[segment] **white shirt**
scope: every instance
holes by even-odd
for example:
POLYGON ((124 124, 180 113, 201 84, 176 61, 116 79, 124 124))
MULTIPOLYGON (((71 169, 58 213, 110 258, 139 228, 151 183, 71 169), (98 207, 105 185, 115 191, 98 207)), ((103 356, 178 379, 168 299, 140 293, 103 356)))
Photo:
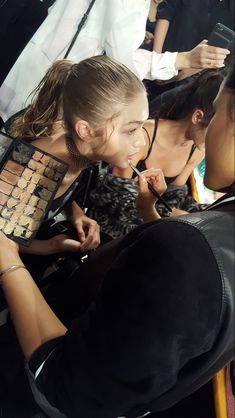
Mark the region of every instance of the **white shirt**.
MULTIPOLYGON (((105 51, 107 55, 120 61, 142 78, 166 80, 171 78, 178 73, 175 68, 176 53, 167 52, 163 54, 138 49, 145 37, 145 28, 151 0, 96 0, 87 20, 67 58, 78 62, 88 57, 101 54, 105 51)), ((0 89, 0 116, 5 120, 28 104, 28 96, 40 81, 53 62, 63 58, 76 31, 77 27, 92 0, 57 0, 49 10, 49 14, 25 48, 12 68, 0 89)))

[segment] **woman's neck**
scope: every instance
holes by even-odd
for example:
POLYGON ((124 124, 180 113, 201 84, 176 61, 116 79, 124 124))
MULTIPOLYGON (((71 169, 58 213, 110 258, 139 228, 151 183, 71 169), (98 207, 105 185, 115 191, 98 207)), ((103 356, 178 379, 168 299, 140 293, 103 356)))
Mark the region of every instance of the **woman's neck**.
POLYGON ((188 127, 188 121, 186 120, 175 121, 163 119, 159 120, 157 135, 157 141, 159 144, 164 146, 165 142, 166 142, 169 147, 169 145, 174 146, 181 146, 188 145, 188 140, 186 136, 186 132, 188 127))

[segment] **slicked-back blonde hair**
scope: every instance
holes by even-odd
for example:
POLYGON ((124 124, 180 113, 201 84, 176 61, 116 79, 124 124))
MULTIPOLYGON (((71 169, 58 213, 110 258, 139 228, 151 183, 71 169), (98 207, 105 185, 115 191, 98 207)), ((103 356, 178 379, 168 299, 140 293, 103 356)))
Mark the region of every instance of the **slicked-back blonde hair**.
POLYGON ((63 119, 69 136, 76 137, 74 129, 75 123, 77 118, 81 118, 91 124, 97 136, 103 136, 107 122, 115 117, 120 113, 124 106, 128 105, 139 93, 146 90, 141 80, 131 71, 127 67, 113 59, 106 56, 95 56, 73 65, 63 86, 63 119))

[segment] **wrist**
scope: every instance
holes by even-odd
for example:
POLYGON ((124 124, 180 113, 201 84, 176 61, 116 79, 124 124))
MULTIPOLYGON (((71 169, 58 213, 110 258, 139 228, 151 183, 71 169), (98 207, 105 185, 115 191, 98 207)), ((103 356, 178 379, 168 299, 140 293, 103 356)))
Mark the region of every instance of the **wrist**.
POLYGON ((154 209, 152 211, 146 212, 142 218, 143 218, 144 222, 149 222, 159 219, 161 219, 161 217, 158 212, 154 209))
POLYGON ((144 222, 148 222, 153 220, 161 218, 159 214, 158 213, 155 208, 155 203, 153 206, 145 207, 147 206, 138 205, 137 203, 137 209, 140 216, 143 220, 144 222))
POLYGON ((190 61, 190 52, 181 52, 177 54, 176 59, 175 66, 177 70, 179 70, 191 68, 190 61))
POLYGON ((4 254, 1 254, 0 261, 0 271, 2 271, 9 267, 9 266, 14 265, 18 265, 22 264, 22 262, 18 254, 19 253, 15 254, 11 253, 5 254, 5 257, 4 254))
POLYGON ((2 285, 5 278, 5 277, 9 275, 17 270, 22 269, 26 269, 26 268, 22 263, 20 264, 13 264, 9 266, 3 270, 0 271, 0 285, 2 285))

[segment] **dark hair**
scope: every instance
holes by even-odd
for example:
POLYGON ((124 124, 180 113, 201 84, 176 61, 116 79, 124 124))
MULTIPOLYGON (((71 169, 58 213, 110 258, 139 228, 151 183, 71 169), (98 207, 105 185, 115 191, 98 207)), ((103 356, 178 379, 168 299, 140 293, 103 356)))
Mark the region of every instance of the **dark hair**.
POLYGON ((63 118, 68 136, 74 136, 74 123, 77 117, 85 120, 90 123, 98 136, 104 135, 105 127, 107 121, 111 120, 120 113, 122 108, 133 100, 139 92, 145 91, 145 87, 138 77, 124 65, 117 61, 106 56, 94 56, 73 65, 63 86, 63 118))
POLYGON ((225 80, 225 84, 224 84, 226 88, 233 90, 235 90, 235 67, 234 58, 233 61, 227 76, 226 76, 225 80))
POLYGON ((193 110, 200 109, 203 111, 204 115, 203 119, 200 123, 201 125, 207 127, 213 115, 213 101, 217 94, 223 78, 222 74, 218 70, 212 69, 207 69, 202 71, 199 76, 180 90, 164 104, 160 108, 157 112, 156 117, 161 119, 176 120, 181 120, 192 114, 193 110))
POLYGON ((234 56, 233 56, 231 61, 230 62, 230 66, 228 70, 228 72, 225 78, 224 84, 224 88, 228 90, 230 94, 230 99, 228 102, 228 111, 230 115, 232 120, 234 120, 235 99, 235 65, 234 56))

